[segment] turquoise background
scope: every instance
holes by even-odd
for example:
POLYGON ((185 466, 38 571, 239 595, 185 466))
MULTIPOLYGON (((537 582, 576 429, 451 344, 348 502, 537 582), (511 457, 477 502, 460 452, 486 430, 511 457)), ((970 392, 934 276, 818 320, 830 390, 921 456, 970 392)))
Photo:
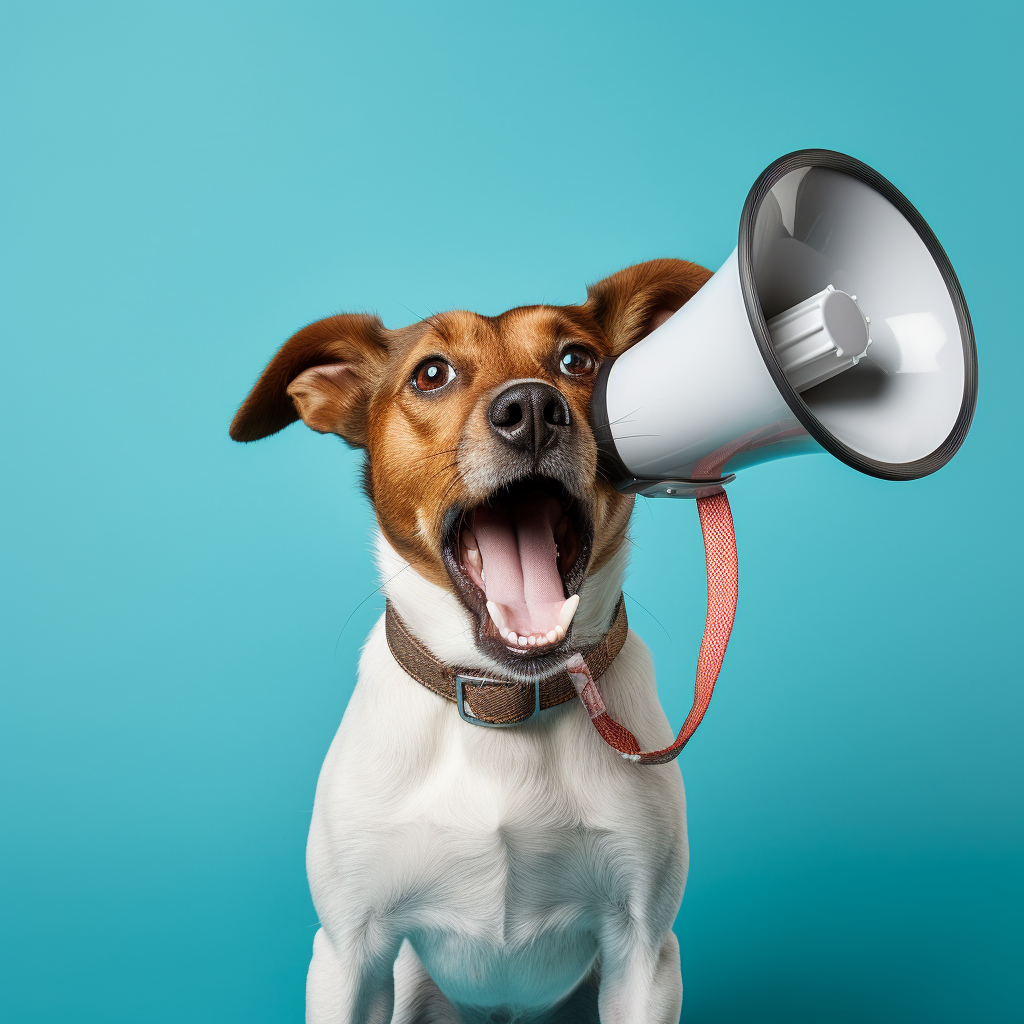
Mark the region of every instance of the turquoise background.
MULTIPOLYGON (((906 485, 877 482, 821 455, 750 470, 731 489, 741 551, 742 595, 734 641, 709 718, 682 759, 690 802, 691 876, 679 921, 688 1022, 1018 1021, 1024 1017, 1020 616, 1021 5, 963 4, 124 4, 6 3, 2 14, 3 646, 3 1022, 299 1022, 315 919, 302 854, 318 768, 350 694, 359 646, 382 606, 369 553, 372 516, 357 487, 357 455, 299 426, 248 448, 228 441, 227 422, 275 348, 301 324, 338 310, 376 309, 391 327, 452 306, 493 313, 521 303, 580 301, 584 283, 647 257, 678 254, 716 268, 731 251, 746 190, 774 157, 806 145, 838 148, 875 166, 913 200, 946 246, 972 309, 982 363, 978 417, 958 458, 936 476, 906 485)), ((665 708, 677 726, 687 710, 704 606, 702 550, 693 506, 664 502, 637 507, 629 614, 655 653, 665 708)))

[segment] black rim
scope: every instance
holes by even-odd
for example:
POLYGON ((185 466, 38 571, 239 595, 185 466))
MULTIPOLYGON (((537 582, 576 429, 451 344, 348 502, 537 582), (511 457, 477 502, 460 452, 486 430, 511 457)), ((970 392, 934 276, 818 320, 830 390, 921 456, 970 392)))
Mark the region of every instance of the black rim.
POLYGON ((592 402, 592 420, 594 433, 598 448, 598 466, 600 474, 618 488, 632 482, 635 478, 622 461, 618 454, 610 427, 606 401, 607 381, 612 367, 617 357, 610 357, 601 364, 594 388, 592 402))
POLYGON ((748 194, 740 219, 738 248, 740 284, 750 323, 765 363, 776 385, 794 414, 817 442, 830 453, 855 469, 873 476, 890 480, 907 480, 920 478, 936 471, 952 458, 965 439, 973 417, 977 396, 977 360, 973 328, 963 292, 947 255, 921 214, 889 181, 867 165, 849 156, 829 150, 802 150, 782 157, 770 165, 759 177, 748 194), (890 202, 914 228, 925 244, 944 280, 957 316, 964 355, 964 390, 960 411, 951 432, 937 449, 923 458, 907 463, 885 463, 865 457, 838 440, 816 416, 789 382, 776 357, 757 294, 752 265, 754 226, 762 202, 774 185, 786 175, 803 167, 820 167, 839 171, 863 181, 890 202))

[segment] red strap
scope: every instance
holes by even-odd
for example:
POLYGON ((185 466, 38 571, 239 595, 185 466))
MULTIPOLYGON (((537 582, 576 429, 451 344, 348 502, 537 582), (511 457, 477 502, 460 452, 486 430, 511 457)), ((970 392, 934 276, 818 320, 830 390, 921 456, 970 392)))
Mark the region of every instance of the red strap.
POLYGON ((670 746, 658 751, 642 752, 634 734, 609 716, 586 662, 578 654, 567 665, 567 669, 595 727, 607 743, 620 752, 626 759, 644 764, 658 764, 670 761, 677 757, 698 727, 708 707, 725 655, 733 624, 738 594, 738 568, 733 520, 728 500, 724 491, 709 497, 696 499, 704 540, 707 568, 708 601, 706 623, 698 660, 693 705, 675 741, 670 746))

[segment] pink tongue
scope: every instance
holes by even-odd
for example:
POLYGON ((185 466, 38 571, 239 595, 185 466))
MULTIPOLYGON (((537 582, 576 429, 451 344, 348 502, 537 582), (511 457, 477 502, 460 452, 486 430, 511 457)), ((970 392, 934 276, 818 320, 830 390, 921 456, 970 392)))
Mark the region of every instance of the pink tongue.
POLYGON ((476 511, 473 528, 480 550, 485 580, 486 598, 501 606, 508 627, 520 635, 545 634, 555 627, 565 599, 561 578, 557 566, 557 556, 553 530, 561 515, 560 505, 554 498, 546 497, 523 502, 508 509, 483 507, 476 511))

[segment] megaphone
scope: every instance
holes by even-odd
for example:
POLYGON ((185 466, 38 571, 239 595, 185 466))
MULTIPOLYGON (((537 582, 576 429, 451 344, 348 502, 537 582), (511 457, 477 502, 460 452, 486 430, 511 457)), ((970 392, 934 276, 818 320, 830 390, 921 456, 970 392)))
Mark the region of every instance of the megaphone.
POLYGON ((970 427, 977 396, 977 361, 971 317, 952 265, 922 216, 890 182, 859 160, 830 150, 804 150, 779 158, 760 175, 749 192, 740 218, 738 245, 715 275, 674 315, 622 355, 603 364, 593 397, 593 420, 604 472, 620 490, 656 497, 698 497, 718 490, 744 467, 787 456, 826 451, 863 473, 890 480, 914 479, 935 472, 957 452, 970 427))
POLYGON ((633 734, 609 715, 584 660, 578 654, 566 667, 596 729, 625 759, 660 765, 679 755, 706 713, 730 638, 738 591, 737 557, 731 512, 724 488, 741 468, 786 456, 826 451, 861 472, 892 481, 919 478, 938 470, 958 451, 970 427, 977 396, 977 356, 968 308, 950 261, 922 216, 890 182, 861 161, 829 150, 804 150, 775 160, 755 181, 741 213, 737 246, 722 266, 685 305, 642 340, 601 367, 591 403, 603 474, 620 490, 655 497, 695 497, 704 536, 708 575, 708 611, 697 669, 693 705, 674 743, 661 750, 643 752, 633 734))

